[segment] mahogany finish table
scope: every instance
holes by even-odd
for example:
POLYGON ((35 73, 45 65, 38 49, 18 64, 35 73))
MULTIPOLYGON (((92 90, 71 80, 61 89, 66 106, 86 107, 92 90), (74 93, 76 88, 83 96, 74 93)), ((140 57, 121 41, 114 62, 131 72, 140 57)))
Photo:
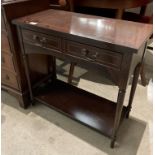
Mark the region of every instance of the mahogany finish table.
POLYGON ((111 147, 114 147, 115 142, 118 129, 123 119, 129 116, 134 95, 142 62, 145 55, 146 42, 152 33, 152 25, 113 19, 104 18, 100 17, 81 14, 64 11, 53 10, 51 9, 14 20, 13 23, 17 25, 18 34, 23 56, 23 60, 25 64, 25 69, 32 101, 36 100, 53 108, 80 122, 93 128, 111 138, 111 147), (117 72, 119 76, 119 83, 118 85, 119 89, 117 101, 116 103, 80 89, 57 79, 55 73, 56 69, 53 67, 53 75, 51 79, 43 82, 40 86, 34 89, 31 85, 30 74, 27 60, 27 56, 35 53, 48 55, 66 60, 75 63, 80 63, 91 64, 95 67, 99 65, 115 73, 117 72), (128 107, 123 105, 126 89, 129 78, 134 71, 133 84, 132 85, 128 107))

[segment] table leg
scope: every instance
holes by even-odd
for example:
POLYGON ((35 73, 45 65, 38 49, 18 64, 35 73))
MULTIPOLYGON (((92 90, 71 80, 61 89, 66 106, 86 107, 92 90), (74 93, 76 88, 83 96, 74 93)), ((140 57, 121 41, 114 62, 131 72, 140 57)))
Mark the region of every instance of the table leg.
POLYGON ((71 63, 69 72, 68 83, 71 84, 72 82, 74 70, 76 64, 72 62, 71 63))
POLYGON ((56 58, 53 56, 51 56, 52 64, 51 63, 52 67, 52 80, 55 81, 57 77, 56 72, 56 58))
POLYGON ((133 81, 132 80, 132 85, 130 93, 129 102, 127 108, 128 112, 126 116, 128 119, 129 115, 130 111, 131 111, 133 100, 137 85, 138 81, 139 73, 140 75, 141 66, 142 66, 140 62, 139 64, 137 64, 136 68, 135 66, 133 81))
POLYGON ((27 55, 23 54, 24 65, 25 67, 25 72, 28 84, 29 91, 30 95, 30 99, 33 103, 34 99, 32 89, 31 83, 30 74, 29 68, 27 55))
POLYGON ((111 148, 114 148, 115 143, 116 139, 116 137, 118 129, 120 122, 122 112, 124 99, 125 95, 125 92, 127 92, 123 89, 119 89, 118 97, 117 100, 117 104, 115 118, 113 132, 111 144, 111 148))
POLYGON ((124 11, 124 9, 117 9, 116 14, 116 18, 118 19, 122 19, 124 11))
POLYGON ((143 86, 146 86, 147 85, 147 81, 145 75, 145 67, 144 60, 141 66, 140 77, 141 75, 141 82, 143 86))
POLYGON ((53 56, 49 55, 47 56, 48 70, 48 74, 51 74, 52 72, 52 81, 55 81, 57 77, 56 72, 56 58, 53 56), (51 68, 52 66, 52 70, 51 72, 51 68))
POLYGON ((140 13, 141 16, 145 16, 147 6, 145 5, 143 6, 141 6, 140 13))

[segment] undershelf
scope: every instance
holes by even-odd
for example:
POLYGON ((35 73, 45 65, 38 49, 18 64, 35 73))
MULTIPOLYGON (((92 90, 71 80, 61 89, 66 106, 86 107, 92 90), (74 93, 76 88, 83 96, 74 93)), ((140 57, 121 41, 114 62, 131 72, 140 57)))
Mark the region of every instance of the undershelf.
MULTIPOLYGON (((96 130, 100 132, 106 136, 111 137, 114 124, 114 120, 116 108, 116 103, 90 93, 61 81, 59 80, 54 81, 56 82, 51 83, 47 83, 38 88, 35 92, 35 99, 40 102, 60 112, 96 130)), ((125 116, 127 111, 127 107, 123 107, 122 117, 121 120, 126 117, 125 116)))

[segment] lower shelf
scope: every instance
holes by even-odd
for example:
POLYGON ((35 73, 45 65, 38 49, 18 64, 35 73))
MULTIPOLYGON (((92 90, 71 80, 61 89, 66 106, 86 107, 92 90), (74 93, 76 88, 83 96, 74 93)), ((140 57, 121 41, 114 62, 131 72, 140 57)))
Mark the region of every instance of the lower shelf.
MULTIPOLYGON (((47 84, 40 87, 35 91, 35 99, 40 102, 45 104, 61 112, 74 119, 79 121, 84 124, 96 130, 97 130, 106 136, 111 137, 112 135, 112 131, 114 123, 115 114, 116 108, 116 103, 113 102, 85 91, 76 87, 70 85, 64 82, 57 80, 53 83, 47 83, 47 84)), ((126 113, 128 108, 124 107, 123 108, 122 117, 121 119, 125 118, 126 113)))

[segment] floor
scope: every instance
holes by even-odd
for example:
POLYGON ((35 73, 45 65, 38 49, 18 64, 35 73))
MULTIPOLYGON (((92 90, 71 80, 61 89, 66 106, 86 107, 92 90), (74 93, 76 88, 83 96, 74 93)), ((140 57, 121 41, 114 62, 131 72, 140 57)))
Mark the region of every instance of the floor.
MULTIPOLYGON (((120 129, 118 136, 116 147, 115 149, 109 148, 110 140, 99 133, 51 109, 37 102, 36 105, 25 110, 19 107, 18 102, 14 97, 2 90, 2 154, 11 155, 147 155, 152 155, 152 106, 153 108, 152 99, 152 51, 148 50, 146 60, 147 80, 148 78, 149 84, 144 88, 139 81, 130 118, 125 120, 120 129)), ((99 68, 95 70, 89 66, 85 68, 82 66, 78 66, 75 71, 73 83, 79 87, 86 90, 115 101, 117 96, 117 86, 113 85, 111 81, 107 80, 105 73, 102 69, 99 68)), ((68 71, 69 63, 58 60, 57 63, 58 64, 57 68, 59 73, 58 78, 59 78, 65 81, 68 71)), ((127 104, 129 91, 130 91, 131 85, 128 86, 125 104, 127 104)))

